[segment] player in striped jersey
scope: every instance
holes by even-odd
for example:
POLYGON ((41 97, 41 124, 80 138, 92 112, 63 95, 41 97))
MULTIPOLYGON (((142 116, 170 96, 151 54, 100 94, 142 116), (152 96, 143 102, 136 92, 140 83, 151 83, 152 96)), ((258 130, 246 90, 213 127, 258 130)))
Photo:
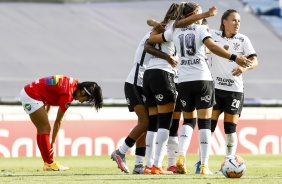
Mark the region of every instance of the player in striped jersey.
POLYGON ((61 125, 62 119, 65 113, 73 100, 77 100, 82 103, 87 102, 94 106, 97 111, 102 108, 102 104, 103 100, 101 88, 97 83, 93 82, 84 82, 80 83, 75 79, 71 77, 60 75, 53 76, 42 78, 27 85, 23 88, 20 94, 20 100, 24 109, 29 116, 32 122, 35 126, 37 130, 37 144, 44 162, 43 171, 62 171, 67 170, 70 168, 61 165, 54 161, 53 154, 54 156, 53 148, 53 144, 54 144, 61 125), (56 119, 53 128, 52 139, 50 144, 50 137, 51 127, 48 118, 48 106, 59 106, 56 119))

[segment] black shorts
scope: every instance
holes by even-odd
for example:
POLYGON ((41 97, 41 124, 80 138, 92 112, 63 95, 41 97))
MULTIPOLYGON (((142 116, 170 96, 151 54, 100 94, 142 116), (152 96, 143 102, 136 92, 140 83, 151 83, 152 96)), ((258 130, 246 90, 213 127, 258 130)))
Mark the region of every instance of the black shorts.
POLYGON ((178 84, 178 90, 180 101, 181 101, 182 109, 185 112, 191 112, 195 110, 196 109, 206 109, 211 107, 214 106, 215 102, 214 83, 213 81, 190 81, 188 82, 182 82, 178 84))
POLYGON ((175 103, 176 101, 176 92, 174 80, 174 74, 168 72, 160 69, 150 69, 145 71, 143 78, 143 90, 146 97, 145 105, 148 107, 154 107, 158 105, 164 105, 172 102, 175 103))
MULTIPOLYGON (((177 96, 175 107, 174 112, 181 112, 182 110, 182 108, 180 100, 179 95, 177 95, 177 96)), ((178 94, 178 85, 176 82, 175 84, 177 92, 177 94, 178 94)))
POLYGON ((221 112, 225 112, 232 115, 238 114, 240 115, 242 111, 244 98, 244 93, 238 92, 227 91, 218 89, 215 89, 215 97, 216 103, 213 108, 213 110, 220 110, 221 112))
POLYGON ((142 87, 125 82, 124 88, 125 96, 127 103, 129 111, 132 112, 134 111, 134 107, 137 105, 144 105, 145 96, 144 96, 143 92, 142 87))

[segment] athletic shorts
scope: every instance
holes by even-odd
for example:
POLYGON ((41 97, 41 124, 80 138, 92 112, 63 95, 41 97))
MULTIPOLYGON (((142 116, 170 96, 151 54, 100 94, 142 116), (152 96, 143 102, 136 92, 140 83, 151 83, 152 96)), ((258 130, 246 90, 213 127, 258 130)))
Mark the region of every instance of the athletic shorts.
POLYGON ((164 105, 172 102, 175 103, 177 95, 174 80, 174 74, 168 72, 160 69, 150 69, 145 71, 143 78, 143 90, 146 97, 145 105, 148 107, 154 107, 158 105, 164 105))
POLYGON ((20 93, 20 100, 24 109, 27 114, 30 114, 34 112, 43 106, 44 106, 44 103, 41 101, 40 101, 33 99, 30 97, 28 95, 24 89, 22 89, 22 91, 20 93))
POLYGON ((146 105, 144 104, 145 98, 145 94, 144 96, 142 87, 125 82, 124 88, 125 96, 127 102, 128 108, 130 112, 134 112, 134 107, 137 105, 146 105))
POLYGON ((220 110, 221 112, 225 112, 232 115, 238 114, 240 115, 242 111, 244 98, 244 93, 240 92, 235 92, 217 89, 215 89, 215 97, 216 103, 213 108, 213 110, 220 110))
POLYGON ((185 112, 191 112, 195 110, 196 109, 206 109, 211 107, 214 106, 215 102, 214 83, 213 81, 190 81, 188 82, 182 82, 178 84, 178 90, 180 101, 181 101, 182 109, 185 112))
MULTIPOLYGON (((181 112, 182 110, 181 111, 182 108, 180 100, 179 95, 177 95, 177 96, 175 107, 174 111, 177 112, 181 112)), ((176 88, 177 92, 177 94, 178 94, 178 83, 175 83, 176 88)))

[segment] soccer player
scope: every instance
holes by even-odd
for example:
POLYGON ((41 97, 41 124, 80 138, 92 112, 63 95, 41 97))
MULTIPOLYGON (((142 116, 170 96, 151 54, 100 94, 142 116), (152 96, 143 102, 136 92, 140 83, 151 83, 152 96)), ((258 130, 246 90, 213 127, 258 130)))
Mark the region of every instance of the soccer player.
MULTIPOLYGON (((179 173, 187 173, 185 164, 186 160, 186 155, 190 142, 193 130, 196 124, 196 118, 198 118, 199 140, 201 155, 201 174, 212 174, 208 167, 209 152, 211 144, 211 122, 212 108, 215 103, 214 94, 214 85, 211 73, 205 59, 205 46, 212 52, 227 59, 230 59, 245 67, 251 66, 251 62, 243 56, 239 56, 232 54, 214 43, 212 39, 207 26, 203 25, 201 20, 198 21, 189 26, 182 28, 175 28, 182 21, 178 21, 191 15, 201 13, 201 9, 199 5, 193 2, 189 3, 183 3, 180 5, 179 12, 172 29, 168 30, 161 34, 152 33, 149 40, 152 43, 174 42, 179 59, 179 65, 178 69, 179 75, 179 95, 182 106, 184 121, 182 128, 181 126, 179 141, 179 155, 177 161, 177 168, 179 173)), ((214 14, 210 14, 212 17, 214 14)))
POLYGON ((60 164, 54 161, 53 154, 54 156, 53 148, 53 144, 54 144, 61 125, 62 120, 65 113, 73 100, 77 100, 82 103, 87 102, 94 106, 97 111, 102 107, 103 99, 102 95, 102 91, 99 85, 95 82, 84 82, 80 83, 74 78, 62 75, 53 76, 42 78, 27 85, 23 88, 20 94, 20 100, 25 111, 29 115, 32 122, 35 126, 37 130, 37 144, 44 162, 43 171, 64 171, 69 169, 68 167, 60 165, 60 164), (45 106, 59 106, 56 119, 53 127, 52 138, 50 143, 50 137, 51 127, 48 118, 47 111, 45 106))
MULTIPOLYGON (((143 83, 143 90, 146 97, 146 101, 145 103, 149 110, 150 126, 152 126, 151 123, 158 121, 158 128, 156 125, 153 130, 148 130, 146 138, 146 166, 144 172, 146 174, 173 174, 173 171, 167 171, 162 168, 162 162, 164 157, 169 136, 169 130, 171 126, 176 99, 176 91, 174 81, 174 73, 173 68, 175 68, 177 64, 177 59, 171 61, 174 62, 169 62, 161 58, 153 57, 150 61, 144 74, 143 83)), ((161 24, 165 25, 166 30, 172 27, 173 20, 175 19, 175 13, 179 5, 174 2, 170 7, 164 18, 161 24)), ((156 46, 158 49, 171 55, 175 55, 175 47, 172 41, 171 43, 157 44, 156 46)), ((155 31, 153 29, 152 35, 155 31)))
POLYGON ((138 123, 132 130, 126 138, 122 145, 116 150, 111 154, 111 158, 115 161, 120 169, 126 173, 129 173, 129 169, 126 163, 125 159, 125 155, 129 149, 133 147, 136 142, 136 149, 135 153, 136 157, 135 166, 132 174, 144 174, 144 168, 143 163, 145 155, 146 145, 145 143, 146 133, 148 129, 151 130, 154 123, 149 123, 149 117, 148 110, 144 103, 145 98, 142 87, 143 85, 143 76, 144 72, 147 67, 149 61, 152 57, 152 55, 159 58, 165 58, 169 62, 173 62, 174 57, 157 49, 152 45, 148 43, 148 41, 151 31, 144 36, 138 46, 135 54, 134 63, 132 68, 128 76, 127 76, 124 88, 125 95, 127 102, 128 107, 130 112, 135 112, 138 117, 138 123))
MULTIPOLYGON (((224 48, 233 54, 240 55, 246 55, 248 59, 252 62, 252 66, 244 68, 233 61, 218 56, 212 53, 211 57, 212 59, 212 65, 211 70, 215 85, 215 94, 216 104, 213 108, 211 122, 211 132, 213 133, 217 125, 218 118, 223 111, 224 115, 224 128, 226 139, 226 155, 235 155, 238 143, 236 131, 237 124, 243 107, 244 91, 243 79, 242 74, 248 70, 255 68, 258 64, 257 55, 249 38, 245 35, 238 32, 239 31, 241 19, 239 13, 233 9, 229 9, 224 12, 221 18, 220 30, 211 30, 213 40, 220 46, 224 48)), ((216 173, 223 174, 220 170, 216 173)))

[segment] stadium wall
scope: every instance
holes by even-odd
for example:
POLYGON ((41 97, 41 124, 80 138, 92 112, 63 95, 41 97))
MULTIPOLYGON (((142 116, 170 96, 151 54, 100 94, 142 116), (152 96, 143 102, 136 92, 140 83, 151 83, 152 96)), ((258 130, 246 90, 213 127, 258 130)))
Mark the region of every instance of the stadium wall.
MULTIPOLYGON (((68 110, 63 122, 55 146, 55 155, 60 156, 73 156, 84 155, 89 156, 110 155, 114 150, 120 146, 127 135, 137 122, 136 115, 128 112, 127 108, 109 108, 104 108, 96 114, 95 110, 88 107, 73 107, 68 110)), ((282 134, 279 128, 281 124, 282 117, 281 112, 282 108, 244 108, 244 110, 238 126, 238 145, 237 154, 282 154, 282 134)), ((1 106, 0 137, 0 157, 19 157, 24 156, 29 157, 40 156, 36 143, 36 129, 29 120, 29 116, 25 114, 20 106, 1 106)), ((212 145, 211 154, 220 155, 225 155, 225 139, 223 126, 222 116, 212 139, 212 145)), ((195 128, 188 154, 196 154, 198 150, 198 141, 197 143, 198 133, 197 128, 195 128)), ((57 108, 52 108, 49 116, 52 123, 55 118, 57 108)), ((127 154, 134 154, 134 148, 127 154)))

